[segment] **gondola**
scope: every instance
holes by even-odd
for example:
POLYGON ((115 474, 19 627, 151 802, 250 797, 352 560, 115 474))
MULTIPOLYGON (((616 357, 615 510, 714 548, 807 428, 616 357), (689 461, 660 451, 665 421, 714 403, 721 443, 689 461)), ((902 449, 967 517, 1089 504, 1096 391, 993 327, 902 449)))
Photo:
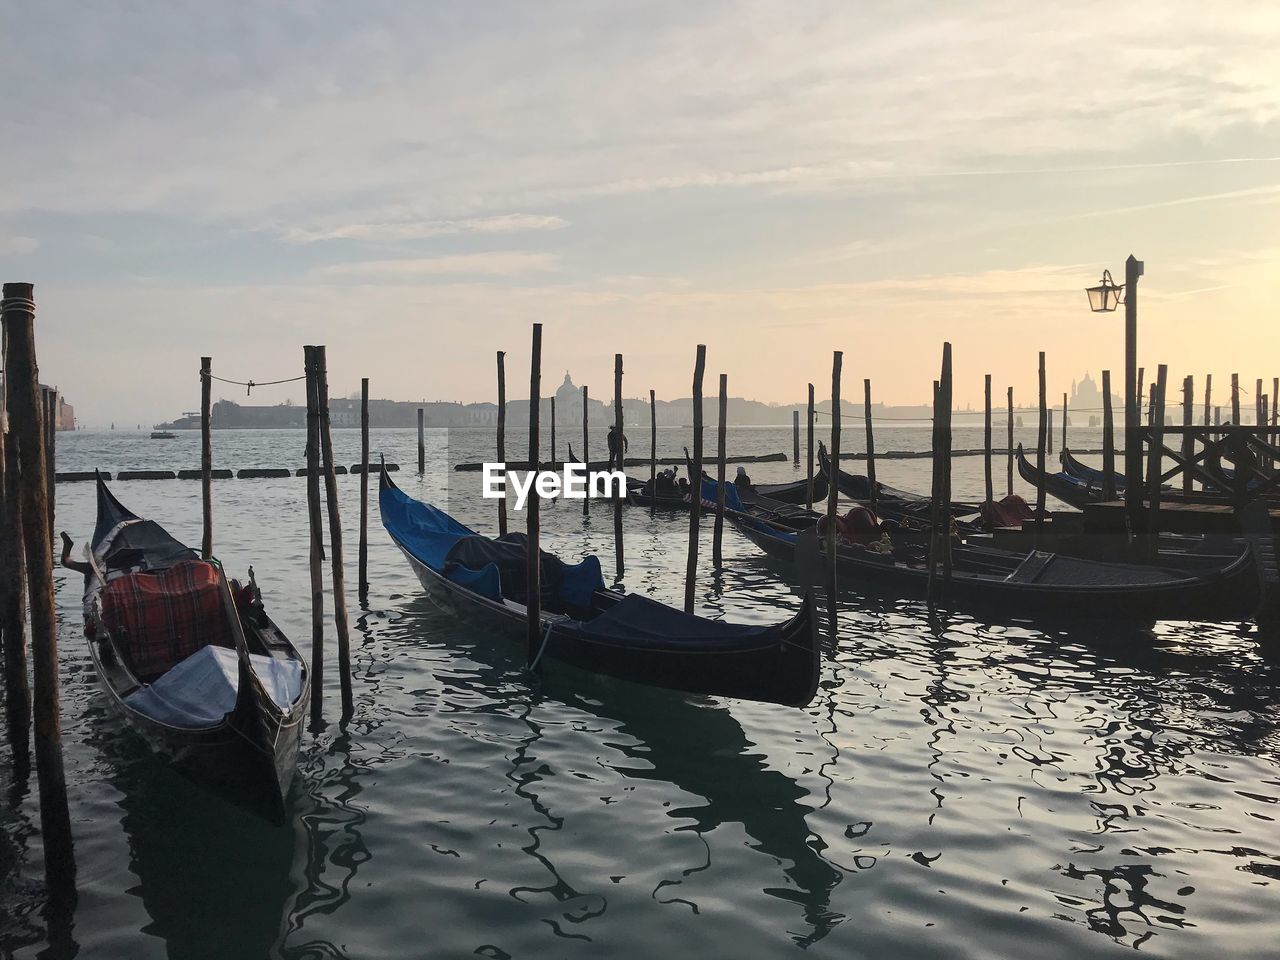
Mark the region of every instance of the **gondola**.
MULTIPOLYGON (((1106 563, 1035 550, 1025 553, 957 545, 953 549, 953 573, 944 590, 944 602, 953 606, 986 610, 1024 620, 1038 617, 1119 619, 1132 621, 1245 619, 1251 615, 1257 604, 1257 573, 1248 549, 1230 558, 1180 554, 1163 556, 1158 564, 1106 563)), ((926 596, 928 577, 926 549, 923 543, 903 543, 888 555, 847 543, 837 549, 839 579, 893 592, 896 596, 926 596)), ((758 518, 735 514, 729 519, 741 533, 768 554, 794 561, 801 549, 801 535, 778 528, 758 518)), ((822 545, 814 538, 814 548, 822 557, 822 545)))
MULTIPOLYGON (((1063 450, 1061 456, 1063 471, 1070 476, 1096 487, 1100 490, 1105 480, 1105 472, 1078 461, 1069 450, 1063 450)), ((1126 478, 1121 470, 1113 470, 1114 490, 1123 491, 1126 487, 1126 478)))
MULTIPOLYGON (((740 625, 696 617, 637 594, 624 595, 605 588, 598 559, 590 555, 573 566, 542 552, 542 642, 536 657, 560 661, 597 674, 685 692, 798 706, 811 702, 821 669, 812 597, 806 597, 800 611, 788 622, 771 626, 740 625)), ((441 607, 480 627, 494 628, 522 641, 527 635, 525 536, 516 532, 494 540, 477 534, 439 509, 406 496, 383 471, 380 483, 380 511, 384 528, 405 555, 430 598, 441 607)))
MULTIPOLYGON (((803 505, 807 499, 807 479, 781 484, 756 484, 740 492, 743 502, 748 504, 758 499, 768 502, 796 506, 803 505)), ((628 484, 627 501, 633 505, 655 506, 659 509, 681 510, 688 509, 689 500, 683 495, 658 495, 655 500, 648 488, 648 482, 633 481, 628 484)), ((828 488, 825 478, 814 477, 814 498, 816 503, 826 497, 828 488)), ((730 481, 726 481, 726 486, 737 486, 730 481)))
POLYGON ((1082 509, 1088 504, 1102 502, 1103 496, 1101 480, 1096 483, 1073 476, 1065 470, 1053 473, 1041 471, 1027 459, 1021 444, 1019 444, 1016 453, 1019 474, 1025 481, 1038 489, 1043 488, 1045 492, 1071 506, 1082 509))
MULTIPOLYGON (((875 485, 877 512, 888 518, 911 517, 918 518, 927 517, 931 502, 931 497, 896 488, 877 481, 875 485)), ((863 502, 870 501, 872 488, 870 478, 864 475, 852 474, 842 469, 833 469, 830 457, 823 444, 819 443, 818 457, 821 477, 825 481, 834 474, 837 478, 837 486, 841 494, 852 500, 863 502)), ((952 502, 951 507, 952 516, 976 514, 979 508, 977 504, 962 502, 952 502)))
POLYGON ((309 674, 300 653, 265 613, 251 572, 248 586, 228 580, 217 560, 202 560, 197 552, 177 541, 154 521, 139 518, 118 501, 97 474, 97 523, 90 543, 84 595, 85 629, 95 670, 114 707, 143 739, 175 768, 233 802, 278 823, 283 820, 285 800, 295 772, 301 732, 309 698, 309 674))

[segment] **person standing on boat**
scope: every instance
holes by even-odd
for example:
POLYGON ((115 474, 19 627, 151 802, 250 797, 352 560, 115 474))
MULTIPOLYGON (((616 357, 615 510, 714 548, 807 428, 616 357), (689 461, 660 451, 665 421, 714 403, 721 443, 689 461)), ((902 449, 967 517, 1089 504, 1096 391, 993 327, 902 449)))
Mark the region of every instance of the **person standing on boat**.
POLYGON ((623 469, 624 465, 625 454, 628 448, 628 441, 624 433, 618 434, 616 424, 610 426, 608 431, 607 440, 609 455, 609 469, 623 469), (619 435, 622 440, 619 444, 619 435))

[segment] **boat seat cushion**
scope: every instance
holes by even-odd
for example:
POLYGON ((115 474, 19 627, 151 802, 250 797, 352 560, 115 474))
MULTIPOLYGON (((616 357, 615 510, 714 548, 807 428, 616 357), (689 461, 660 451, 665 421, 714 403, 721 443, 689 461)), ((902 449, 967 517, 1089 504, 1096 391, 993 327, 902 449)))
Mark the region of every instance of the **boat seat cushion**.
POLYGON ((198 560, 186 560, 160 572, 135 572, 110 581, 102 591, 102 618, 119 652, 134 675, 143 682, 155 678, 205 646, 234 647, 231 627, 219 585, 219 572, 212 564, 198 560))

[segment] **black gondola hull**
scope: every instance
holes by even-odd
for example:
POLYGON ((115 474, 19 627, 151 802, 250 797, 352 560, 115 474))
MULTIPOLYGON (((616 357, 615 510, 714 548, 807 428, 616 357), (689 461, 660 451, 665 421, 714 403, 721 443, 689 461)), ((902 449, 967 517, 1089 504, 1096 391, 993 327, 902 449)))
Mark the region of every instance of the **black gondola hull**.
MULTIPOLYGON (((738 650, 628 648, 588 641, 556 628, 555 620, 544 616, 545 657, 594 673, 693 694, 728 697, 793 706, 807 705, 815 694, 820 673, 820 653, 811 597, 806 599, 800 612, 785 625, 781 636, 738 650)), ((444 610, 482 629, 492 630, 523 645, 527 637, 527 620, 524 607, 514 608, 478 595, 442 576, 397 542, 430 599, 444 610)))
MULTIPOLYGON (((941 599, 945 605, 994 612, 1003 617, 1034 619, 1039 617, 1105 619, 1150 622, 1161 620, 1221 620, 1248 619, 1257 605, 1257 572, 1246 554, 1217 571, 1197 578, 1175 577, 1164 583, 1119 586, 1091 584, 1072 586, 1014 582, 957 571, 943 587, 941 599)), ((926 598, 928 579, 925 567, 899 563, 851 547, 838 550, 838 582, 873 587, 878 591, 897 596, 926 598)), ((731 518, 739 531, 769 555, 795 561, 795 544, 738 518, 731 518)))

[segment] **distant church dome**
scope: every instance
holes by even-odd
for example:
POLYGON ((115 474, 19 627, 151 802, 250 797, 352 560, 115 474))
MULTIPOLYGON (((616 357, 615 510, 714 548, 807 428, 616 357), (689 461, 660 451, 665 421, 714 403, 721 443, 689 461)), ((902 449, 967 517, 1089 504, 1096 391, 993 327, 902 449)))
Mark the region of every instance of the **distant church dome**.
POLYGON ((566 371, 563 383, 556 391, 555 396, 557 400, 561 405, 577 399, 580 394, 580 389, 575 386, 568 371, 566 371))

